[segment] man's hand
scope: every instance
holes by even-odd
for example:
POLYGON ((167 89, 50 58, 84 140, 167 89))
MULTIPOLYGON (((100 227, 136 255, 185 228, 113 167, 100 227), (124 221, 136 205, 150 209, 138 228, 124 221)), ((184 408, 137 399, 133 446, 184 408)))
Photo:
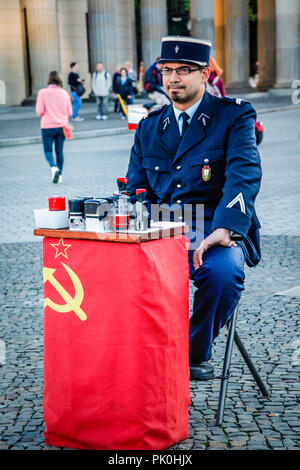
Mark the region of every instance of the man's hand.
POLYGON ((218 245, 225 246, 223 247, 237 246, 235 242, 230 239, 230 230, 223 228, 218 228, 206 238, 202 241, 199 247, 195 251, 193 257, 193 262, 195 270, 196 269, 203 265, 203 258, 202 260, 203 255, 207 250, 213 246, 218 245))

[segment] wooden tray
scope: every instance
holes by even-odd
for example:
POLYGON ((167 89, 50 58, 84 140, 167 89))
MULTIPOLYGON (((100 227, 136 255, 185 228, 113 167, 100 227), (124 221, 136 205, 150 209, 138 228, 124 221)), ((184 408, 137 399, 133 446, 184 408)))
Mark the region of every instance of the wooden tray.
POLYGON ((147 231, 139 232, 105 232, 101 233, 97 232, 77 231, 72 231, 68 229, 34 229, 34 235, 52 238, 65 238, 74 239, 91 240, 128 243, 140 243, 164 238, 168 238, 181 235, 188 232, 189 228, 187 225, 180 223, 173 223, 152 227, 147 231))

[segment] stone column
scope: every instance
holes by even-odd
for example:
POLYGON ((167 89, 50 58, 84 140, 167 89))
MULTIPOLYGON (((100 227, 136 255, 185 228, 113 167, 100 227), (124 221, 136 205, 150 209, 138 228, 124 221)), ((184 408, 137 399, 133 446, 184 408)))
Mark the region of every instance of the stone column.
POLYGON ((6 97, 6 105, 17 105, 21 103, 25 97, 25 81, 23 55, 23 53, 21 19, 19 0, 0 0, 0 29, 1 33, 0 50, 0 80, 5 81, 6 97))
POLYGON ((215 40, 215 16, 214 1, 200 0, 191 0, 190 5, 191 30, 192 36, 197 38, 210 40, 212 44, 211 56, 215 58, 216 57, 215 40))
POLYGON ((161 38, 167 35, 167 7, 166 0, 141 0, 141 19, 142 41, 142 52, 145 70, 148 66, 152 64, 161 51, 161 38))
POLYGON ((135 42, 134 11, 134 0, 88 0, 89 30, 91 63, 93 70, 98 61, 103 62, 107 70, 113 73, 118 62, 122 64, 127 60, 134 62, 135 55, 134 46, 135 42))
POLYGON ((275 88, 289 88, 293 80, 300 78, 300 4, 299 0, 276 0, 276 79, 275 88))
POLYGON ((249 87, 249 34, 248 11, 248 2, 239 0, 225 0, 225 52, 226 74, 226 86, 234 91, 240 89, 249 87))
POLYGON ((258 46, 259 76, 258 88, 261 90, 267 90, 273 86, 275 81, 275 72, 276 68, 275 59, 276 42, 275 19, 275 0, 258 0, 258 46))
POLYGON ((22 0, 22 7, 26 8, 28 26, 29 44, 31 68, 33 96, 37 93, 39 89, 46 86, 48 75, 51 70, 61 71, 59 48, 58 26, 57 21, 56 0, 22 0))
POLYGON ((225 55, 225 9, 224 4, 225 0, 214 0, 215 14, 215 38, 216 60, 217 62, 223 70, 222 78, 226 83, 226 78, 225 55))
POLYGON ((65 88, 69 90, 67 82, 68 75, 70 71, 70 63, 75 61, 80 65, 79 74, 81 78, 85 78, 85 87, 88 92, 84 95, 84 99, 88 95, 90 82, 88 52, 86 19, 87 9, 87 0, 72 0, 71 2, 68 0, 58 0, 58 22, 62 78, 63 78, 65 88))

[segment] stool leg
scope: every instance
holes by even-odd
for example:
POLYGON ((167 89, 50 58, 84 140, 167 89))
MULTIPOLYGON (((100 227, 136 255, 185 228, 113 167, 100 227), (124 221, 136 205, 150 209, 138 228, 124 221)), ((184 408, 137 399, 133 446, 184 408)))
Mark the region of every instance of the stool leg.
POLYGON ((264 397, 268 397, 270 395, 269 394, 262 380, 261 379, 259 374, 248 354, 243 344, 236 331, 234 333, 234 340, 239 350, 249 369, 253 377, 261 392, 264 397))
POLYGON ((221 426, 223 422, 224 411, 227 392, 227 387, 228 383, 231 359, 234 338, 235 336, 235 328, 237 315, 238 311, 238 307, 237 306, 230 321, 230 325, 226 345, 225 355, 224 357, 223 368, 220 387, 218 408, 217 412, 216 425, 221 426))

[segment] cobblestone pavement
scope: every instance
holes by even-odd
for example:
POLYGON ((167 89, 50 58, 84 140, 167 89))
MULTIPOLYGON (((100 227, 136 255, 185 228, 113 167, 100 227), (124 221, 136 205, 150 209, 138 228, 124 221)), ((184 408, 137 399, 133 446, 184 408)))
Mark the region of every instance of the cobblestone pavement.
MULTIPOLYGON (((219 379, 203 383, 191 382, 190 437, 173 448, 187 449, 300 449, 300 382, 299 294, 275 295, 300 285, 300 231, 298 210, 299 204, 300 148, 299 110, 277 113, 263 116, 268 133, 261 147, 264 176, 262 190, 257 202, 258 213, 263 224, 262 248, 263 258, 257 268, 247 269, 245 290, 241 300, 237 328, 240 335, 270 393, 270 398, 262 398, 239 352, 234 348, 223 427, 214 426, 218 401, 219 379)), ((1 190, 2 200, 14 201, 16 207, 6 204, 2 210, 2 219, 10 222, 8 227, 1 226, 0 263, 0 307, 0 449, 50 449, 44 444, 43 432, 44 428, 42 408, 43 373, 43 314, 42 247, 40 239, 32 240, 32 207, 46 207, 48 196, 53 192, 53 186, 49 181, 48 169, 41 157, 41 148, 37 145, 0 150, 1 190)), ((113 138, 92 139, 68 144, 63 186, 58 187, 60 192, 69 196, 87 193, 103 195, 112 191, 115 187, 114 178, 124 173, 128 162, 128 149, 132 142, 132 134, 113 138)), ((223 329, 214 346, 213 362, 217 378, 221 373, 227 331, 223 329)))

